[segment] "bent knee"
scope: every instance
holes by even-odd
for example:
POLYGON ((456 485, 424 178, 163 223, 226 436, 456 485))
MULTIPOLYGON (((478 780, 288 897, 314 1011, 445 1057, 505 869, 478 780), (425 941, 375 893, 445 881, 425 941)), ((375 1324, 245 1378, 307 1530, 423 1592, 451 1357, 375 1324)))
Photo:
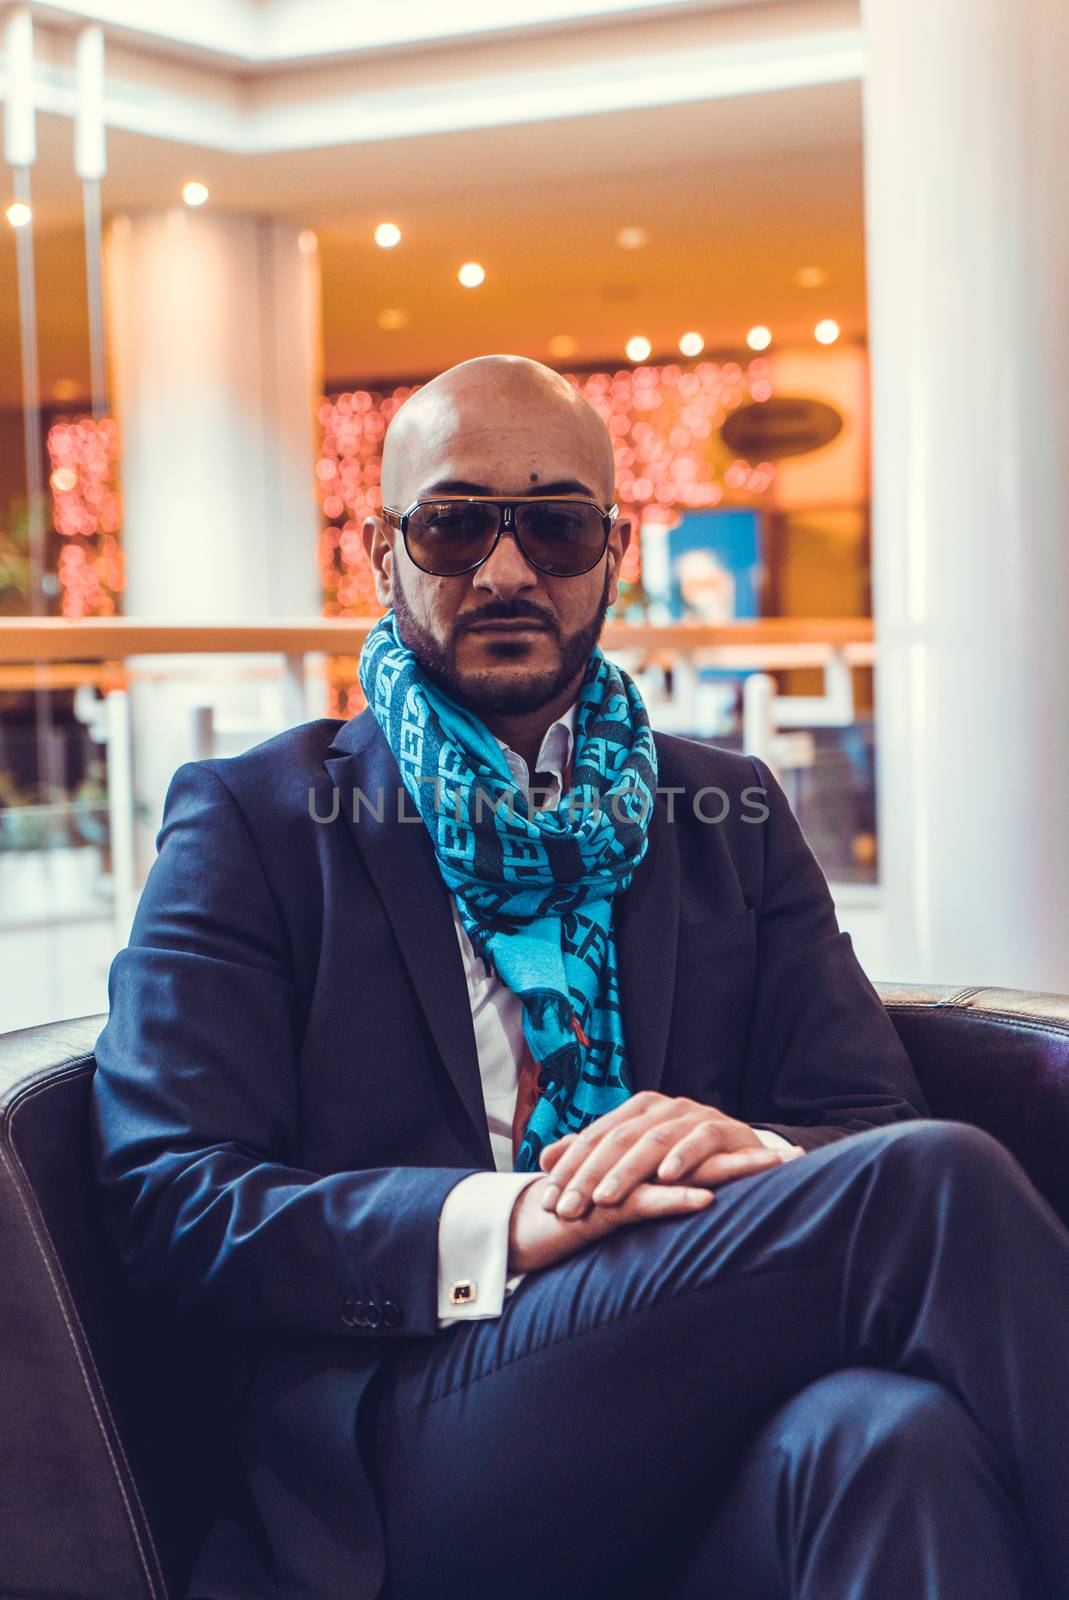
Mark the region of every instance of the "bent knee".
POLYGON ((881 1157, 896 1162, 916 1163, 933 1171, 977 1171, 987 1175, 998 1169, 1017 1175, 1022 1171, 1016 1159, 1002 1142, 982 1128, 964 1121, 927 1117, 894 1124, 878 1131, 877 1148, 881 1157))
POLYGON ((832 1451, 841 1471, 859 1463, 900 1465, 911 1472, 943 1471, 948 1462, 960 1463, 964 1455, 984 1454, 984 1437, 960 1401, 937 1381, 871 1368, 845 1368, 809 1384, 777 1416, 778 1443, 792 1454, 832 1451))

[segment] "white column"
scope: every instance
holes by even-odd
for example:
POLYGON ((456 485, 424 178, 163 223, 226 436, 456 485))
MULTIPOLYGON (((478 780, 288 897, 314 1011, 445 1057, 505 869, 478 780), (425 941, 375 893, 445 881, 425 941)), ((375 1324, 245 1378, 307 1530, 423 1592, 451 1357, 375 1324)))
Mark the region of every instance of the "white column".
MULTIPOLYGON (((108 236, 106 267, 112 384, 120 430, 127 615, 163 620, 216 621, 317 616, 322 600, 315 552, 319 519, 314 493, 315 401, 321 385, 318 260, 312 235, 275 220, 182 208, 115 219, 108 236)), ((167 673, 168 683, 134 686, 133 715, 135 781, 141 806, 141 871, 148 867, 165 787, 175 767, 190 756, 191 708, 210 704, 220 726, 249 727, 248 744, 278 716, 285 690, 249 672, 277 665, 277 658, 142 657, 130 665, 139 672, 167 673)))
POLYGON ((887 968, 880 978, 1069 990, 1069 205, 1067 201, 1069 6, 1062 0, 862 0, 871 62, 865 89, 866 190, 874 424, 874 579, 881 875, 887 910, 887 968))

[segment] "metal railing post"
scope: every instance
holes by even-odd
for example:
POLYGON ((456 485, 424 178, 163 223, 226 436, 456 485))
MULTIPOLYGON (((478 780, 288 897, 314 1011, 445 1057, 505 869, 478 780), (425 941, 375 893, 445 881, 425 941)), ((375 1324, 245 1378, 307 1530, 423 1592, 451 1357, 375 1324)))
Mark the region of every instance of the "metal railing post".
POLYGON ((127 945, 136 902, 136 875, 133 778, 131 752, 129 696, 125 690, 112 690, 106 697, 107 784, 113 895, 113 913, 117 949, 127 945))
POLYGON ((747 674, 743 686, 743 748, 747 755, 756 756, 775 770, 775 763, 772 756, 774 735, 773 709, 776 696, 776 681, 769 673, 755 673, 747 674))
POLYGON ((214 716, 214 706, 208 705, 195 705, 190 708, 190 744, 193 760, 201 760, 211 758, 214 754, 215 737, 214 716))
POLYGON ((283 670, 281 690, 281 701, 284 725, 291 726, 302 723, 308 719, 308 712, 305 681, 305 653, 288 653, 283 655, 283 670))

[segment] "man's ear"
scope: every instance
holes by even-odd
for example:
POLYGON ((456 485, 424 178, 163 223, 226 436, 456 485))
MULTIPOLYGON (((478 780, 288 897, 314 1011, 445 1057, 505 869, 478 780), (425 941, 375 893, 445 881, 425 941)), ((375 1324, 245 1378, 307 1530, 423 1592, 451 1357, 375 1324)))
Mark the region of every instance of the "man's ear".
POLYGON ((608 546, 609 564, 610 569, 608 602, 609 606, 614 603, 617 595, 620 567, 631 540, 635 521, 629 516, 619 516, 610 533, 608 546))
POLYGON ((393 602, 393 552, 389 527, 380 517, 369 515, 364 520, 361 531, 362 542, 371 566, 377 599, 388 608, 393 602))

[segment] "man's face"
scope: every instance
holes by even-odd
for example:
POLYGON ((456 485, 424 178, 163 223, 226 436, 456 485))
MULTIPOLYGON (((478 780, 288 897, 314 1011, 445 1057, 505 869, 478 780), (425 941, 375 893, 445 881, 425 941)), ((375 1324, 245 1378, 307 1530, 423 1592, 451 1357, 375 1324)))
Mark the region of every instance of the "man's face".
MULTIPOLYGON (((509 531, 503 531, 490 557, 475 571, 452 577, 430 576, 409 559, 401 535, 373 518, 364 528, 380 601, 394 607, 399 633, 427 675, 455 699, 477 711, 511 713, 535 711, 578 687, 617 589, 617 570, 629 537, 626 525, 613 527, 606 553, 591 571, 575 577, 550 576, 529 565, 509 531), (489 626, 507 621, 527 624, 521 629, 489 626)), ((591 420, 553 394, 508 383, 497 394, 491 374, 473 389, 428 406, 404 440, 404 467, 384 489, 384 499, 402 511, 415 500, 442 494, 592 497, 606 510, 612 499, 611 457, 591 420)))

